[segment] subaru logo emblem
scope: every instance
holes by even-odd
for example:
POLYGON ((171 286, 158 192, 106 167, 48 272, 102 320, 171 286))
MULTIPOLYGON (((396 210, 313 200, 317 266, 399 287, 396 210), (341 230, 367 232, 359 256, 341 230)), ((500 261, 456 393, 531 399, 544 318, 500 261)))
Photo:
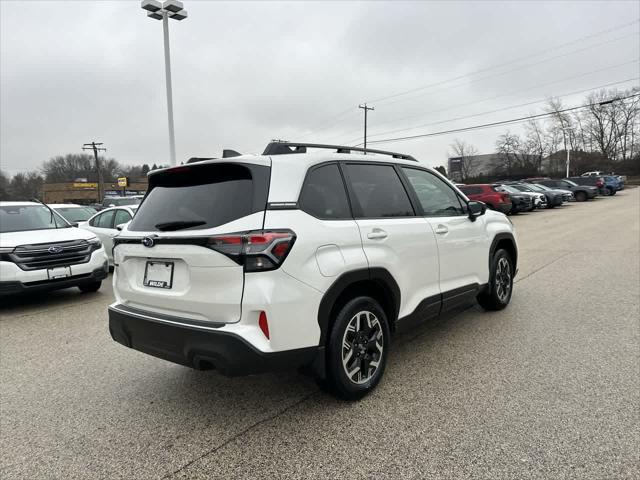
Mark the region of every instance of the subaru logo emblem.
POLYGON ((154 239, 151 237, 144 237, 142 240, 142 244, 146 247, 150 248, 154 246, 154 239))
POLYGON ((57 254, 62 252, 63 251, 63 247, 59 246, 55 245, 57 246, 52 246, 47 249, 48 252, 52 254, 57 254))

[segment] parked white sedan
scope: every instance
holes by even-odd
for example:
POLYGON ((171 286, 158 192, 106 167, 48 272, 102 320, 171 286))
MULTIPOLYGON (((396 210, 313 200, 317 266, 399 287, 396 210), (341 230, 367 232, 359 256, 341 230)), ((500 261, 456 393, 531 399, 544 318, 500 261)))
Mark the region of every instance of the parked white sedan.
POLYGON ((113 246, 113 238, 119 233, 118 226, 129 222, 133 217, 139 205, 128 205, 126 206, 114 207, 102 210, 92 217, 86 222, 80 223, 79 227, 92 232, 100 239, 103 244, 109 260, 109 265, 113 267, 113 258, 112 254, 113 246))

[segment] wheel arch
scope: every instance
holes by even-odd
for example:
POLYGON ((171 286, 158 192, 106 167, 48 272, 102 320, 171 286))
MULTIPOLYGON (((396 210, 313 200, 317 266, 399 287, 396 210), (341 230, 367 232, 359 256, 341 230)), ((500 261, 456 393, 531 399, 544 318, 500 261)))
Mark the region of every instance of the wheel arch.
POLYGON ((516 242, 513 234, 506 232, 502 232, 496 234, 492 242, 489 254, 489 269, 491 269, 491 262, 495 252, 499 249, 505 249, 510 254, 513 261, 513 267, 514 275, 517 271, 518 253, 516 242))
POLYGON ((389 321, 389 327, 393 332, 399 312, 401 294, 397 283, 391 274, 384 268, 370 268, 347 272, 338 277, 324 295, 320 303, 318 311, 318 323, 321 331, 320 340, 320 346, 325 345, 334 320, 340 308, 351 299, 358 296, 370 296, 379 302, 389 321))

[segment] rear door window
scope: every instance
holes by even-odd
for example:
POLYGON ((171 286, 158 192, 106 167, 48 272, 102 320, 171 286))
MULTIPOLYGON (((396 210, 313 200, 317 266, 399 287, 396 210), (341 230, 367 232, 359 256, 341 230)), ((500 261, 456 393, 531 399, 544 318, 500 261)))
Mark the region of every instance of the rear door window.
POLYGON ((151 175, 149 179, 149 191, 129 227, 129 231, 166 231, 213 228, 264 210, 266 205, 269 183, 270 168, 265 166, 228 163, 215 163, 179 167, 151 175))
POLYGON ((357 218, 381 218, 414 216, 415 214, 408 195, 400 179, 393 166, 387 165, 361 164, 345 164, 345 170, 351 190, 354 213, 357 218))
POLYGON ((308 174, 300 196, 300 206, 302 210, 317 218, 324 219, 345 219, 352 218, 347 196, 342 178, 337 164, 327 164, 314 169, 308 174))
POLYGON ((115 210, 110 210, 99 215, 94 218, 90 224, 95 227, 102 228, 113 228, 113 221, 115 213, 115 210))

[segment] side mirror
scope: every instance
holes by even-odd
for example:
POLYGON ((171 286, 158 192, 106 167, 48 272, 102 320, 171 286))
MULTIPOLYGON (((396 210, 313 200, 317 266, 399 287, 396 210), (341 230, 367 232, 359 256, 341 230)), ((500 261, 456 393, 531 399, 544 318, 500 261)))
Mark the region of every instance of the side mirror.
POLYGON ((469 215, 470 220, 474 221, 478 217, 485 214, 487 208, 485 203, 478 201, 474 201, 472 200, 467 203, 469 215))
POLYGON ((79 223, 77 222, 72 222, 69 224, 73 227, 79 227, 79 223))
POLYGON ((126 224, 127 223, 123 223, 118 225, 117 224, 116 229, 118 231, 122 231, 126 224))

